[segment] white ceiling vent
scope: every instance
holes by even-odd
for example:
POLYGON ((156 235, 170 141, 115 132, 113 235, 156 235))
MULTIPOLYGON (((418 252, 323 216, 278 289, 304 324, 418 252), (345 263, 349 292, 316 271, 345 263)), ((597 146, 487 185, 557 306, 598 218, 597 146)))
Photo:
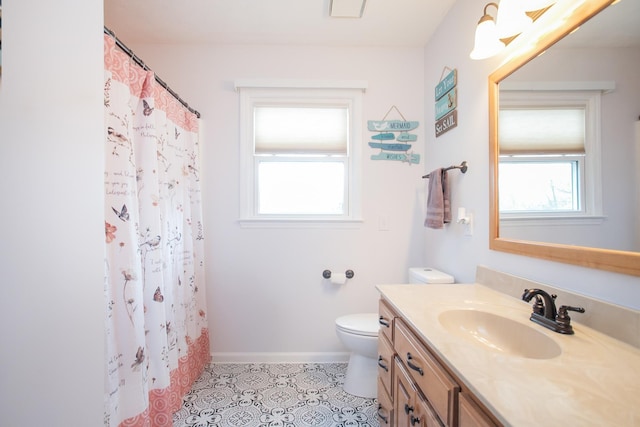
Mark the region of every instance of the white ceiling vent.
POLYGON ((363 15, 366 3, 366 0, 331 0, 330 7, 330 16, 340 18, 361 18, 363 15))

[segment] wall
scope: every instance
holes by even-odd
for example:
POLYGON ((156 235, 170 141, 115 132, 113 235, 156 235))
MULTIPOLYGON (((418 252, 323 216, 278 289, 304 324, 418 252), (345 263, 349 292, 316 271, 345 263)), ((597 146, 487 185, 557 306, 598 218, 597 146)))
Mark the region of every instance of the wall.
MULTIPOLYGON (((334 318, 346 314, 377 311, 377 283, 406 282, 408 267, 419 265, 423 259, 424 183, 422 179, 424 155, 419 165, 390 161, 371 161, 368 156, 377 153, 363 142, 363 225, 355 229, 246 229, 239 226, 239 94, 232 88, 235 79, 366 80, 369 86, 363 98, 365 120, 381 119, 394 104, 408 120, 420 120, 415 153, 424 154, 423 49, 347 48, 276 46, 144 46, 131 47, 203 116, 203 168, 205 175, 203 190, 207 258, 206 275, 209 304, 209 322, 214 360, 308 360, 343 359, 345 350, 335 335, 334 318), (341 287, 330 286, 321 276, 325 268, 339 273, 351 268, 356 276, 341 287), (380 217, 388 219, 389 231, 379 230, 380 217)), ((393 111, 388 119, 400 119, 393 111)), ((363 122, 363 135, 370 135, 363 122)))
POLYGON ((71 0, 64 2, 37 1, 3 2, 3 72, 0 89, 0 192, 2 196, 0 252, 1 289, 0 308, 0 425, 7 426, 45 424, 49 426, 102 425, 103 379, 105 362, 103 352, 103 249, 104 245, 103 198, 103 114, 102 1, 71 0))
POLYGON ((473 44, 475 27, 482 13, 482 5, 473 0, 458 0, 428 44, 425 49, 425 112, 428 123, 434 115, 433 89, 439 80, 444 66, 458 69, 458 104, 459 126, 436 139, 432 132, 427 133, 426 146, 427 169, 450 164, 456 164, 463 160, 469 161, 469 170, 465 175, 453 173, 454 182, 452 200, 454 212, 458 206, 463 206, 475 214, 475 231, 472 237, 462 236, 462 226, 452 224, 445 230, 424 230, 424 237, 426 241, 425 262, 450 272, 460 281, 473 281, 476 266, 482 264, 494 269, 597 298, 631 308, 640 309, 640 278, 492 251, 488 249, 489 174, 488 163, 488 76, 504 59, 508 52, 494 58, 481 61, 472 61, 468 56, 473 44))

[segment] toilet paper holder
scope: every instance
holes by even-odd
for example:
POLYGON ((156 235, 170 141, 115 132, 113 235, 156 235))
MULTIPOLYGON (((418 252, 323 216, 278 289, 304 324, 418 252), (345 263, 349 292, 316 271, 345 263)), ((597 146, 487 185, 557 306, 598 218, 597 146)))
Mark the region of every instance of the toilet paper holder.
MULTIPOLYGON (((326 269, 328 270, 324 270, 322 274, 323 278, 328 279, 330 279, 332 274, 330 270, 326 269)), ((352 270, 346 270, 345 273, 346 278, 349 279, 353 278, 355 274, 354 273, 352 270)))

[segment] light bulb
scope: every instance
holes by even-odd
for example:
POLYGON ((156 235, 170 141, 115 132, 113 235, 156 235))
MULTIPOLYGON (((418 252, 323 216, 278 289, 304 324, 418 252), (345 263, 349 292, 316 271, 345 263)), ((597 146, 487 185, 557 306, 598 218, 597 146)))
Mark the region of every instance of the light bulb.
POLYGON ((520 0, 502 0, 499 5, 496 23, 497 32, 500 39, 505 39, 520 34, 532 24, 532 20, 525 12, 524 3, 520 0))
POLYGON ((493 5, 497 7, 496 3, 490 3, 485 6, 484 14, 478 23, 475 34, 475 41, 473 50, 470 54, 470 58, 475 60, 484 59, 495 55, 501 51, 505 47, 504 43, 499 40, 494 19, 487 12, 488 6, 493 5))

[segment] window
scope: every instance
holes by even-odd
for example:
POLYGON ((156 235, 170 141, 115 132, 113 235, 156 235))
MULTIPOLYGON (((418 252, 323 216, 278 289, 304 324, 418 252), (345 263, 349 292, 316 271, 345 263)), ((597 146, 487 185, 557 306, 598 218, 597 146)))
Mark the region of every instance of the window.
POLYGON ((271 224, 292 226, 299 225, 348 224, 360 221, 361 209, 360 203, 361 133, 361 106, 362 88, 355 89, 256 87, 241 87, 241 223, 246 226, 271 224))
POLYGON ((562 219, 591 218, 602 215, 601 199, 599 126, 590 124, 599 122, 600 93, 595 91, 552 91, 534 92, 507 91, 501 94, 499 120, 500 148, 499 171, 499 205, 501 220, 509 221, 562 219))

